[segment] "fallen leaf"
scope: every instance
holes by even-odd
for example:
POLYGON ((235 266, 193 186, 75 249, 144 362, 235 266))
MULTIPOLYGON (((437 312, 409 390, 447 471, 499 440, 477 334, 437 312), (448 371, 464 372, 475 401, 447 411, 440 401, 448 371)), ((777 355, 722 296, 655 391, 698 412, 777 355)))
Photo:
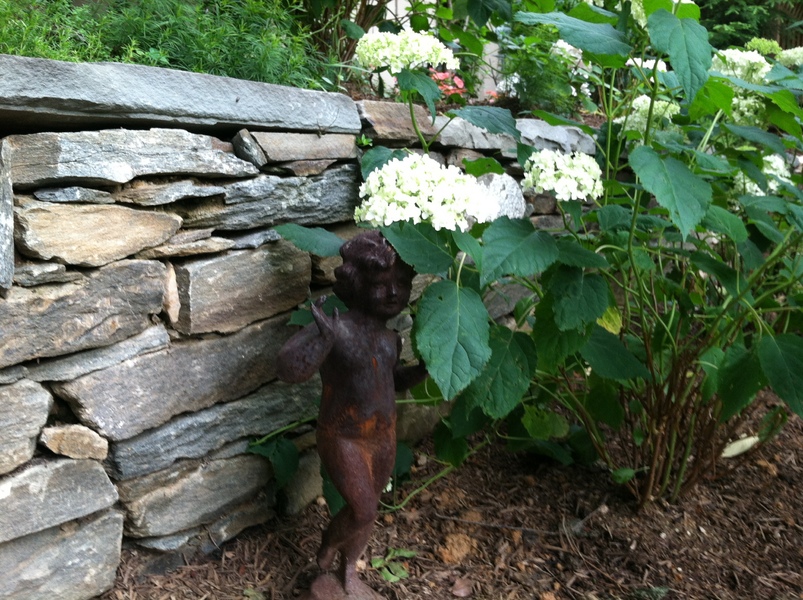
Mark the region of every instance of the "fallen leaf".
POLYGON ((443 561, 448 564, 459 564, 470 554, 477 544, 476 540, 463 533, 456 533, 454 534, 448 534, 445 539, 445 544, 437 549, 437 553, 443 561))
POLYGON ((455 582, 451 589, 451 592, 453 596, 464 598, 467 598, 471 596, 473 592, 473 583, 470 579, 466 578, 458 578, 455 582))

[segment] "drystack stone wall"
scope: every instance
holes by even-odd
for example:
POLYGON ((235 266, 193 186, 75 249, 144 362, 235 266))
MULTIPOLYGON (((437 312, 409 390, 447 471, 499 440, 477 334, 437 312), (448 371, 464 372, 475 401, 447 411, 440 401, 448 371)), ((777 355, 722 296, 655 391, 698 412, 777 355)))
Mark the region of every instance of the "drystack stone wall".
MULTIPOLYGON (((274 361, 278 349, 293 331, 287 325, 290 312, 316 288, 332 284, 333 261, 311 257, 280 238, 271 226, 284 222, 331 227, 348 237, 360 180, 356 136, 363 132, 380 143, 407 144, 414 138, 403 105, 354 101, 344 96, 147 67, 106 64, 81 65, 0 55, 0 342, 0 597, 10 599, 54 598, 80 600, 96 596, 112 586, 123 540, 158 551, 206 551, 274 515, 275 495, 269 463, 246 450, 249 441, 314 413, 318 382, 289 386, 276 381, 274 361)), ((458 163, 465 155, 488 154, 513 157, 515 142, 455 122, 443 135, 444 160, 458 163)), ((526 142, 570 151, 589 142, 575 131, 522 121, 526 142)), ((303 459, 301 473, 313 481, 318 473, 311 450, 303 459)), ((289 493, 297 511, 311 497, 297 484, 289 493)), ((516 194, 512 187, 494 179, 488 186, 516 194)))

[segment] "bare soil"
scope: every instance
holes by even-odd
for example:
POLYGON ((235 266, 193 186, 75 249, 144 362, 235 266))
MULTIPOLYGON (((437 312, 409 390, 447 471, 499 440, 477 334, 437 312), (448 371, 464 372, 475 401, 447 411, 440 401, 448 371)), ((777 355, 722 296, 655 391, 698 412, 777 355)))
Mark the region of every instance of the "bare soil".
MULTIPOLYGON (((631 498, 603 470, 561 466, 529 454, 512 454, 495 444, 472 456, 464 466, 427 487, 400 510, 382 513, 365 558, 384 556, 389 548, 413 550, 417 555, 401 560, 410 576, 392 584, 367 565, 362 578, 389 600, 468 598, 495 600, 652 600, 656 599, 803 600, 803 421, 794 417, 775 440, 754 452, 732 460, 676 505, 657 502, 638 512, 631 498)), ((267 525, 248 530, 213 554, 177 564, 165 558, 157 560, 135 549, 125 549, 116 585, 102 600, 294 600, 318 573, 313 560, 328 513, 325 505, 316 502, 297 517, 280 517, 267 525)), ((407 494, 440 470, 426 443, 416 450, 417 467, 401 494, 407 494)))

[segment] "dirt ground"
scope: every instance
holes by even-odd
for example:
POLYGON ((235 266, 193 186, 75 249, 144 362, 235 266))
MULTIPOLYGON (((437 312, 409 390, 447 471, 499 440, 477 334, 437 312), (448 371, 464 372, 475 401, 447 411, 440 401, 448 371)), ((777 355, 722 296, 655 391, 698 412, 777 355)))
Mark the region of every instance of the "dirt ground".
MULTIPOLYGON (((409 577, 390 584, 377 569, 367 566, 361 577, 389 600, 468 598, 495 600, 658 600, 662 599, 773 600, 803 599, 803 421, 794 417, 775 441, 742 459, 737 471, 722 473, 699 486, 694 495, 673 506, 660 502, 636 513, 633 501, 601 470, 561 466, 528 454, 512 455, 499 446, 491 446, 471 457, 464 466, 418 493, 402 510, 385 512, 379 519, 366 558, 385 556, 389 549, 413 550, 416 556, 396 560, 409 571, 409 577)), ((319 502, 295 518, 280 517, 265 526, 250 529, 212 555, 199 557, 162 575, 149 574, 168 563, 151 563, 143 553, 126 548, 116 586, 101 600, 293 600, 318 573, 313 561, 328 509, 319 502)), ((417 470, 401 492, 408 493, 441 469, 424 445, 416 450, 417 470)))

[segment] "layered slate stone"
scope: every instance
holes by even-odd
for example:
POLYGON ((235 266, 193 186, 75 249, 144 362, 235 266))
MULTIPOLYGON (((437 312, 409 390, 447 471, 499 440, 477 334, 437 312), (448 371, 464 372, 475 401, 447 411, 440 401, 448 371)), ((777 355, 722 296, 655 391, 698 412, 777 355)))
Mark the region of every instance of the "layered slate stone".
POLYGON ((319 134, 275 132, 252 132, 252 136, 263 152, 268 162, 279 162, 303 160, 337 159, 342 160, 353 159, 357 157, 355 136, 346 134, 319 134))
POLYGON ((214 521, 224 513, 254 496, 269 482, 272 472, 268 461, 256 455, 241 455, 236 457, 202 462, 185 462, 157 473, 118 483, 120 498, 127 511, 125 533, 133 537, 151 537, 168 535, 214 521))
POLYGON ((53 262, 38 262, 19 260, 15 266, 13 282, 17 285, 28 287, 50 283, 62 283, 78 281, 84 277, 79 271, 68 271, 64 264, 53 262))
POLYGON ((40 385, 28 380, 22 380, 10 385, 0 387, 0 475, 7 473, 31 459, 34 453, 37 438, 46 422, 54 398, 40 385))
POLYGON ((176 342, 168 349, 136 357, 104 370, 94 372, 67 383, 53 385, 56 393, 69 401, 80 419, 113 441, 127 439, 166 422, 177 414, 204 409, 219 402, 227 402, 242 397, 275 378, 275 357, 280 347, 293 331, 286 325, 287 317, 276 317, 250 326, 230 336, 176 342))
POLYGON ((43 359, 27 366, 25 370, 27 378, 38 382, 51 381, 67 381, 98 370, 103 369, 142 354, 166 348, 169 343, 169 336, 164 326, 158 325, 149 328, 138 334, 115 344, 108 346, 76 353, 64 357, 49 359, 43 359))
MULTIPOLYGON (((410 145, 416 143, 418 139, 417 135, 412 125, 408 106, 400 103, 363 100, 356 103, 361 118, 366 126, 366 135, 372 138, 400 145, 410 145)), ((428 111, 423 107, 416 105, 414 109, 419 127, 425 137, 430 137, 437 133, 437 128, 433 126, 431 117, 428 111)))
POLYGON ((133 126, 140 127, 153 125, 194 127, 200 129, 233 132, 243 127, 300 131, 360 133, 360 121, 353 101, 344 95, 147 66, 110 63, 75 63, 2 55, 0 59, 0 78, 3 82, 3 96, 0 100, 0 119, 17 127, 62 128, 83 125, 133 126))
POLYGON ((244 177, 255 175, 258 171, 253 165, 236 157, 230 150, 231 146, 214 137, 189 133, 183 130, 157 129, 138 131, 114 130, 16 135, 6 137, 8 163, 15 191, 55 185, 102 186, 126 183, 137 177, 168 175, 192 175, 206 177, 244 177))
POLYGON ((239 400, 215 405, 207 409, 177 416, 163 426, 155 428, 129 439, 112 444, 108 464, 114 477, 118 479, 128 479, 166 468, 179 459, 200 458, 234 441, 244 438, 253 438, 278 429, 315 413, 316 400, 320 397, 320 380, 316 377, 308 382, 298 385, 290 385, 274 382, 239 400))
POLYGON ((203 183, 196 179, 184 179, 165 183, 158 183, 142 180, 135 180, 128 184, 121 190, 112 195, 113 202, 128 203, 143 206, 156 206, 193 198, 206 198, 225 195, 225 188, 215 184, 203 183))
POLYGON ((253 250, 235 251, 203 259, 188 261, 175 265, 180 304, 179 318, 175 326, 181 333, 192 334, 208 332, 233 332, 248 324, 293 308, 307 299, 311 274, 311 265, 309 255, 288 242, 278 241, 253 250))
POLYGON ((262 175, 252 179, 226 184, 225 199, 210 199, 178 203, 166 208, 184 218, 184 226, 190 228, 210 227, 220 230, 245 230, 285 222, 294 222, 302 224, 324 224, 342 222, 353 219, 354 210, 358 204, 359 174, 357 165, 345 165, 328 170, 320 176, 308 177, 280 177, 272 175, 262 175))
POLYGON ((45 202, 64 203, 77 203, 110 204, 114 202, 114 198, 110 192, 78 186, 72 186, 60 188, 49 188, 37 190, 33 192, 33 196, 37 199, 45 202))
POLYGON ((13 195, 8 154, 9 152, 5 140, 0 140, 0 289, 8 289, 12 285, 14 273, 14 248, 13 233, 14 227, 13 204, 13 195))
POLYGON ((57 204, 31 200, 15 209, 16 218, 15 239, 21 251, 30 256, 46 260, 55 259, 69 264, 86 267, 100 266, 135 254, 146 248, 157 246, 172 236, 181 227, 181 219, 174 215, 133 209, 120 206, 83 204, 79 205, 57 204))
POLYGON ((99 462, 88 460, 56 459, 35 465, 0 479, 0 543, 43 530, 111 507, 117 500, 117 492, 99 462))
POLYGON ((4 334, 0 339, 0 368, 36 358, 58 356, 82 350, 110 345, 140 333, 150 325, 149 315, 162 311, 165 281, 165 267, 157 261, 132 260, 114 263, 96 270, 79 282, 60 285, 44 285, 33 288, 13 287, 4 301, 0 302, 0 329, 4 334))
POLYGON ((0 596, 6 600, 30 600, 34 598, 49 598, 61 600, 83 600, 96 597, 112 587, 120 561, 123 524, 123 514, 119 511, 109 510, 84 519, 74 521, 0 544, 0 596))

